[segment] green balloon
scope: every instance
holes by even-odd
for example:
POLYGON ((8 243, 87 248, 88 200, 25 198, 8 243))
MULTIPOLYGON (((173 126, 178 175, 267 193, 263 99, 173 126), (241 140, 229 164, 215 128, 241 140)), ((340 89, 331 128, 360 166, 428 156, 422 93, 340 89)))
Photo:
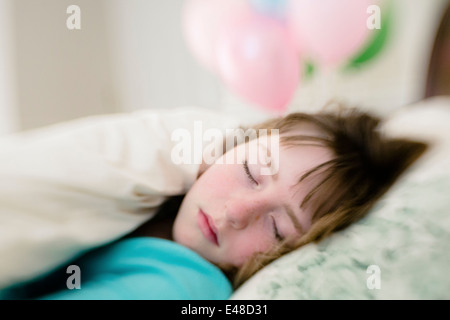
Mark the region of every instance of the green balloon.
POLYGON ((392 28, 392 18, 393 14, 392 5, 388 5, 384 10, 384 12, 381 17, 381 28, 370 32, 374 33, 373 34, 370 41, 368 43, 362 50, 350 59, 349 63, 344 66, 343 69, 344 72, 348 71, 352 71, 356 69, 360 69, 362 65, 363 65, 378 55, 382 50, 386 44, 389 37, 391 26, 392 28))
MULTIPOLYGON (((389 38, 391 32, 393 20, 393 13, 392 2, 388 1, 381 16, 381 28, 376 30, 371 31, 372 35, 367 44, 356 54, 341 68, 341 72, 351 72, 359 70, 366 63, 370 61, 380 53, 385 46, 389 38)), ((306 82, 313 78, 316 71, 316 64, 314 60, 303 61, 303 78, 306 82)))
POLYGON ((303 71, 303 79, 307 81, 313 78, 315 70, 315 66, 313 62, 311 61, 306 61, 304 62, 303 71))

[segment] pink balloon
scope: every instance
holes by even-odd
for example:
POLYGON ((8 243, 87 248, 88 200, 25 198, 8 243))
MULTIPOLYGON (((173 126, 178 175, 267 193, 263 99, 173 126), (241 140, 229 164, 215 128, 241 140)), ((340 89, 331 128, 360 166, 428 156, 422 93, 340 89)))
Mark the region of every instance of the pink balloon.
POLYGON ((299 62, 300 58, 294 44, 287 31, 280 23, 272 19, 255 14, 250 13, 233 24, 226 26, 222 29, 217 44, 217 52, 219 72, 226 85, 232 90, 250 102, 265 109, 279 113, 283 112, 292 98, 298 86, 300 73, 299 62))
POLYGON ((191 51, 201 64, 213 71, 216 69, 216 61, 215 48, 218 34, 222 26, 235 18, 240 12, 249 10, 249 5, 244 0, 186 0, 182 18, 183 33, 188 46, 191 51))
POLYGON ((298 47, 302 49, 303 54, 307 53, 310 56, 319 60, 324 64, 328 66, 334 66, 342 62, 356 52, 364 43, 368 35, 367 20, 369 16, 366 11, 374 0, 290 0, 288 6, 287 14, 288 26, 292 33, 298 47))

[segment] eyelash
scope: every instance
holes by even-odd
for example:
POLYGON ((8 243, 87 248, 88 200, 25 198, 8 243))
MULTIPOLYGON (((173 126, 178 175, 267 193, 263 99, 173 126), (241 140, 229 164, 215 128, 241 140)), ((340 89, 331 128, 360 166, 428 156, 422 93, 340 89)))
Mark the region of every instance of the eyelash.
MULTIPOLYGON (((258 182, 254 178, 251 173, 249 169, 247 160, 245 160, 243 164, 244 170, 247 176, 251 182, 257 185, 258 185, 258 182)), ((274 235, 275 237, 278 241, 282 241, 283 239, 283 238, 279 233, 276 223, 275 218, 272 216, 271 215, 274 235)))
POLYGON ((257 185, 260 184, 256 180, 252 175, 250 172, 247 161, 246 159, 243 164, 244 170, 246 174, 249 179, 253 184, 257 185))
POLYGON ((279 233, 276 223, 275 219, 272 215, 271 217, 272 219, 272 223, 275 237, 278 241, 282 241, 283 239, 283 238, 279 233))

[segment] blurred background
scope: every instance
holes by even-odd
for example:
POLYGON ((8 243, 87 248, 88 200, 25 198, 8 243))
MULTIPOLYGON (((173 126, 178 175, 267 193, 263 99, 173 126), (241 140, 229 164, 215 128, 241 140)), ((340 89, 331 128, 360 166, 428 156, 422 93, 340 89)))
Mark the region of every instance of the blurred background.
MULTIPOLYGON (((317 59, 307 47, 297 43, 295 50, 298 78, 289 78, 283 88, 294 87, 288 92, 274 92, 277 97, 284 94, 282 101, 265 104, 255 96, 254 88, 242 87, 237 78, 258 85, 261 78, 257 71, 266 68, 260 64, 248 69, 239 55, 239 45, 251 46, 243 35, 260 31, 263 36, 286 31, 293 19, 300 19, 305 10, 295 13, 289 5, 307 5, 308 0, 281 0, 263 1, 241 0, 253 14, 276 23, 271 25, 273 33, 266 30, 266 25, 249 29, 246 19, 224 23, 227 42, 214 33, 212 37, 220 43, 214 54, 219 55, 222 63, 227 62, 228 69, 208 66, 196 50, 195 30, 214 32, 202 19, 201 9, 212 3, 222 11, 223 0, 95 0, 0 0, 0 134, 22 131, 76 118, 97 114, 123 112, 151 108, 172 108, 190 105, 222 110, 251 119, 265 116, 274 112, 309 111, 321 108, 327 101, 332 100, 360 106, 382 114, 389 113, 404 105, 419 101, 432 92, 428 86, 433 54, 439 29, 449 5, 449 0, 397 0, 373 1, 381 6, 381 29, 371 30, 356 42, 353 51, 342 54, 336 63, 329 63, 324 59, 317 59), (80 7, 80 29, 69 29, 66 23, 72 14, 66 11, 71 4, 80 7)), ((275 52, 278 39, 273 38, 265 57, 273 57, 267 70, 284 70, 286 52, 275 52)), ((301 29, 292 38, 294 43, 304 30, 320 37, 314 27, 294 26, 301 29)), ((256 89, 263 96, 264 85, 274 87, 282 81, 273 76, 274 83, 266 82, 256 89)), ((277 77, 293 75, 292 68, 277 77)), ((447 56, 440 56, 444 60, 450 60, 448 45, 447 56)), ((238 17, 237 12, 231 11, 230 17, 238 17)), ((211 20, 213 10, 206 13, 211 20)), ((261 43, 267 43, 267 38, 262 38, 261 43)), ((253 50, 262 49, 255 44, 253 50)), ((446 93, 444 89, 436 93, 446 93)))

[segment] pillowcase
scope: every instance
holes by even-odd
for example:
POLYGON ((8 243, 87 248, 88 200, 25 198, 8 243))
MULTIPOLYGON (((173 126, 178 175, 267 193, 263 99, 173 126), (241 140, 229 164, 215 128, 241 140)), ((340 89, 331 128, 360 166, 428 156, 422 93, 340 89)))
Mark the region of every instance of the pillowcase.
POLYGON ((310 244, 294 251, 280 258, 261 270, 234 292, 231 299, 383 299, 450 299, 450 277, 448 270, 450 263, 450 196, 450 101, 450 97, 436 97, 401 109, 389 117, 381 129, 389 135, 399 137, 409 137, 430 143, 430 148, 394 185, 364 219, 316 244, 310 244))

